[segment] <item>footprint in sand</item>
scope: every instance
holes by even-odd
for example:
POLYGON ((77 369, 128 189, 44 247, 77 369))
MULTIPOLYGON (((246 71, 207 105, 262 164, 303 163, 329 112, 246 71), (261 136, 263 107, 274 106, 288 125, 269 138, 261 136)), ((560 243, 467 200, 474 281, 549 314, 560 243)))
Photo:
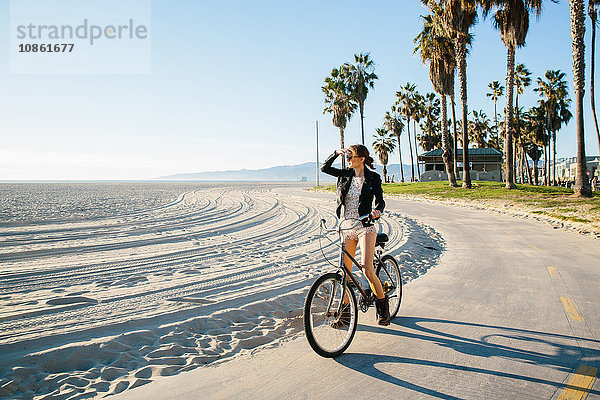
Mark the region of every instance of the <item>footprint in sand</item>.
POLYGON ((103 381, 113 381, 120 377, 128 374, 128 371, 122 368, 110 367, 106 367, 102 369, 101 373, 101 377, 103 381))
POLYGON ((133 276, 128 278, 119 280, 113 283, 114 286, 132 286, 138 283, 148 281, 148 278, 144 276, 133 276))
POLYGON ((81 296, 69 296, 71 297, 56 298, 45 301, 49 305, 65 305, 81 303, 97 304, 98 302, 97 300, 81 296))
POLYGON ((147 366, 135 372, 134 377, 137 378, 143 378, 147 379, 152 377, 153 373, 152 371, 153 371, 152 367, 147 366))
POLYGON ((67 294, 65 295, 68 296, 80 296, 91 291, 87 290, 84 290, 84 291, 75 292, 67 294))

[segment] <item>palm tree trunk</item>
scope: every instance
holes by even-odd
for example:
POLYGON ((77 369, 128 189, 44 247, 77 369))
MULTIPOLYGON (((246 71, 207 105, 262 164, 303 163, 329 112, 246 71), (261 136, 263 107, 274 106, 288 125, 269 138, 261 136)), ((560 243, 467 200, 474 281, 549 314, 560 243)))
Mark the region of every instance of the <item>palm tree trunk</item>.
POLYGON ((496 141, 497 145, 499 142, 498 135, 498 130, 497 113, 497 98, 494 97, 495 108, 494 106, 495 113, 494 118, 495 116, 495 127, 496 141))
POLYGON ((543 184, 546 186, 548 186, 548 172, 547 149, 547 145, 544 145, 544 165, 543 163, 544 169, 544 177, 543 184))
POLYGON ((360 118, 361 124, 361 133, 362 143, 363 147, 365 145, 364 130, 364 103, 359 103, 360 118))
POLYGON ((545 185, 544 174, 545 174, 545 146, 541 146, 541 152, 540 156, 538 159, 538 173, 539 171, 540 173, 539 168, 543 168, 544 170, 540 175, 539 177, 540 179, 540 185, 545 185), (544 158, 543 159, 542 164, 540 167, 539 162, 539 158, 544 158))
MULTIPOLYGON (((344 127, 339 127, 340 133, 340 149, 346 148, 344 146, 344 127)), ((342 155, 342 168, 345 168, 345 156, 342 155)))
POLYGON ((453 166, 454 174, 455 178, 459 176, 457 164, 457 147, 458 149, 457 140, 457 129, 455 109, 454 90, 451 95, 451 109, 452 113, 453 135, 453 166))
POLYGON ((572 44, 573 62, 573 72, 576 103, 577 143, 577 164, 576 179, 574 189, 575 195, 583 197, 592 197, 592 192, 588 177, 586 171, 586 163, 584 129, 584 120, 583 101, 585 82, 585 48, 584 43, 585 25, 584 0, 570 0, 570 20, 572 44))
POLYGON ((556 186, 556 132, 552 132, 552 148, 553 146, 552 154, 553 158, 552 167, 552 186, 556 186))
POLYGON ((594 122, 597 135, 598 147, 600 152, 600 132, 597 119, 595 105, 595 96, 594 92, 595 88, 595 80, 594 76, 595 72, 595 43, 596 29, 596 25, 597 17, 595 9, 594 14, 590 14, 592 21, 592 27, 591 50, 591 73, 590 86, 591 104, 594 122))
POLYGON ((516 111, 515 113, 516 117, 515 122, 516 132, 516 136, 518 139, 520 154, 521 155, 519 164, 520 168, 519 167, 520 172, 521 184, 524 183, 523 158, 525 152, 523 146, 521 138, 520 124, 518 100, 519 93, 517 89, 515 97, 515 105, 516 111))
POLYGON ((418 145, 416 131, 416 120, 413 120, 413 132, 415 147, 415 155, 417 162, 416 161, 417 171, 417 175, 419 181, 420 179, 420 174, 421 176, 419 163, 418 160, 418 145))
POLYGON ((384 183, 387 183, 387 171, 386 164, 383 164, 383 169, 384 183))
POLYGON ((412 147, 410 132, 410 118, 408 118, 407 123, 407 133, 409 144, 409 149, 411 161, 411 182, 415 182, 414 175, 414 163, 412 147))
POLYGON ((451 187, 457 187, 457 185, 453 169, 452 163, 452 152, 450 148, 450 136, 448 131, 447 120, 447 112, 446 95, 441 95, 441 102, 442 124, 442 142, 443 152, 442 156, 445 164, 448 180, 451 187))
POLYGON ((514 136, 512 140, 513 142, 513 147, 512 151, 513 157, 512 165, 513 169, 513 181, 516 185, 516 179, 517 173, 516 175, 517 167, 517 156, 516 158, 517 150, 516 139, 514 136))
POLYGON ((552 140, 550 137, 550 141, 549 141, 547 146, 546 147, 546 186, 550 186, 550 147, 552 144, 552 140))
POLYGON ((517 172, 518 169, 520 171, 520 175, 521 183, 524 183, 524 179, 522 167, 520 160, 521 160, 520 153, 520 148, 521 140, 520 136, 519 113, 518 99, 519 95, 518 88, 515 92, 515 130, 514 153, 514 175, 516 180, 517 172))
POLYGON ((400 169, 401 181, 402 183, 405 181, 404 177, 402 161, 401 150, 400 139, 400 135, 397 135, 398 147, 399 155, 400 169))
POLYGON ((537 166, 538 161, 540 160, 538 156, 538 159, 534 161, 532 157, 533 163, 533 178, 535 183, 535 187, 539 185, 539 182, 537 178, 539 172, 537 166))
POLYGON ((519 163, 520 167, 519 169, 521 180, 521 184, 524 184, 525 182, 525 170, 524 172, 525 164, 525 152, 522 145, 520 147, 520 153, 519 163))
POLYGON ((505 188, 510 189, 515 189, 516 187, 514 182, 513 167, 513 123, 512 119, 513 115, 513 103, 514 81, 514 64, 515 50, 513 46, 508 46, 507 57, 507 107, 505 141, 505 150, 506 154, 505 161, 506 183, 505 188))
POLYGON ((472 186, 470 176, 469 156, 468 151, 468 124, 467 117, 468 113, 467 96, 467 82, 466 69, 467 65, 466 60, 466 38, 461 37, 455 41, 455 51, 458 67, 458 73, 460 85, 460 93, 462 109, 462 125, 463 161, 463 188, 471 188, 472 186))
POLYGON ((527 171, 528 182, 531 186, 533 184, 531 171, 529 167, 527 156, 527 154, 524 150, 523 153, 523 157, 524 161, 523 161, 527 171))

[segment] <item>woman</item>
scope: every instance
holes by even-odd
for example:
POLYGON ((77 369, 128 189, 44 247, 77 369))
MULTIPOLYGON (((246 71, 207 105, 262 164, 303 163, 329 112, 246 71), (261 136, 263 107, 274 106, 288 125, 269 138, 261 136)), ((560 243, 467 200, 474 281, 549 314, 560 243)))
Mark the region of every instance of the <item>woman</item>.
MULTIPOLYGON (((344 219, 358 219, 358 217, 370 214, 373 219, 379 218, 385 207, 380 175, 368 168, 373 169, 373 160, 370 156, 367 148, 362 145, 353 145, 346 149, 336 150, 331 156, 326 159, 321 169, 324 173, 337 177, 337 204, 336 213, 339 219, 343 206, 344 210, 344 219), (340 169, 331 166, 340 153, 344 155, 350 168, 340 169), (375 199, 375 210, 371 207, 375 199)), ((373 265, 375 245, 377 233, 375 227, 370 223, 363 222, 362 226, 349 230, 344 231, 344 238, 347 251, 354 257, 358 242, 361 246, 363 271, 369 282, 371 289, 376 297, 377 320, 379 325, 389 325, 390 321, 388 300, 381 283, 374 271, 373 265)), ((346 254, 344 261, 347 268, 352 269, 352 263, 346 254)), ((341 321, 346 319, 342 311, 341 321)))

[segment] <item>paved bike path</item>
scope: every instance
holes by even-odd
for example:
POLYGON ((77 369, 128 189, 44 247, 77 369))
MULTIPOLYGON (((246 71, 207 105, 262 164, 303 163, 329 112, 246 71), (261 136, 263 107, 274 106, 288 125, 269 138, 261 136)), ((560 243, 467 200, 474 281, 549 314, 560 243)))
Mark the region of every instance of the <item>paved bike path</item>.
MULTIPOLYGON (((373 311, 359 316, 359 327, 353 342, 345 354, 335 359, 323 359, 312 351, 304 336, 272 349, 267 349, 212 367, 201 368, 127 391, 117 396, 126 399, 273 398, 365 398, 390 395, 400 399, 555 399, 584 394, 583 388, 592 385, 587 399, 600 399, 600 379, 594 379, 600 366, 600 241, 561 231, 546 225, 495 213, 433 203, 387 199, 387 209, 407 215, 435 228, 444 238, 446 247, 438 266, 405 286, 400 314, 387 328, 375 324, 373 311)), ((297 191, 298 196, 321 197, 332 195, 297 191)))

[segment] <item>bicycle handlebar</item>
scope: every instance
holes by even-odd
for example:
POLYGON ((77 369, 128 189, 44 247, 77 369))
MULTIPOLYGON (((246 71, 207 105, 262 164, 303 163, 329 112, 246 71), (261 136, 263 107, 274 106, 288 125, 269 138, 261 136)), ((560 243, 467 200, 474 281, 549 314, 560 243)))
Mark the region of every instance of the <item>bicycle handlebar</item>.
POLYGON ((329 229, 325 226, 326 223, 325 219, 321 219, 321 226, 322 228, 326 233, 339 232, 346 230, 350 230, 353 229, 358 226, 358 224, 364 220, 368 223, 372 222, 374 220, 370 214, 367 215, 359 217, 356 221, 351 227, 343 228, 342 228, 340 223, 337 228, 333 228, 329 229))

